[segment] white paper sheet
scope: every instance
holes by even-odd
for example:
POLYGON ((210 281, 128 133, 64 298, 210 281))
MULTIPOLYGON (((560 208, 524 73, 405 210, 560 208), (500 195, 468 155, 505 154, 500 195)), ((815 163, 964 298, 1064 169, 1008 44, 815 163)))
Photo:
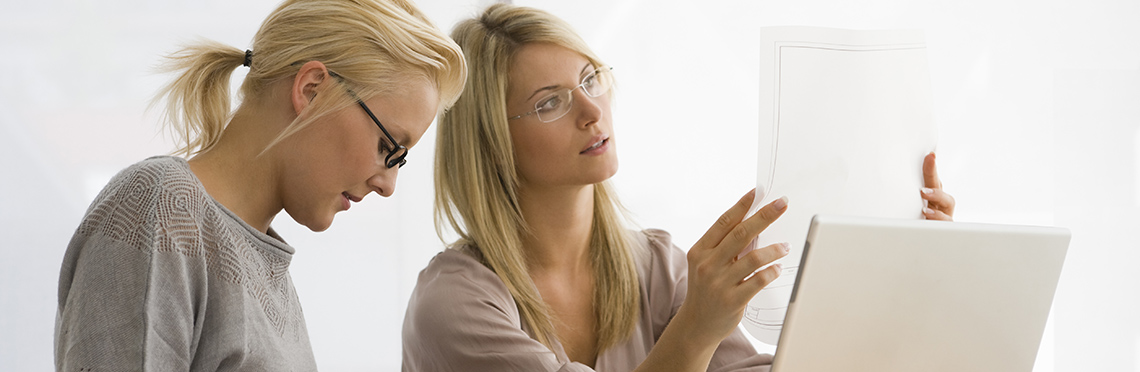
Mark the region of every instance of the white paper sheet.
POLYGON ((768 27, 761 30, 760 119, 756 188, 764 195, 753 205, 753 211, 782 195, 789 198, 789 208, 782 217, 759 236, 757 247, 787 241, 792 252, 780 261, 784 269, 779 279, 765 287, 748 305, 742 323, 747 331, 765 343, 776 345, 796 275, 811 217, 820 213, 899 218, 921 218, 922 158, 935 148, 937 134, 932 117, 930 83, 924 38, 921 31, 861 31, 806 27, 768 27))

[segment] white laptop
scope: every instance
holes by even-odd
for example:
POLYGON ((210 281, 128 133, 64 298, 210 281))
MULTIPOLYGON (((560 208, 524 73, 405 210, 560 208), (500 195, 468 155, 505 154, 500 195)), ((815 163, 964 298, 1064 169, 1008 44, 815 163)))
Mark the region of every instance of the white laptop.
POLYGON ((1064 228, 999 225, 917 220, 878 219, 820 215, 813 218, 771 372, 820 372, 843 371, 906 372, 918 371, 1027 372, 1032 371, 1071 234, 1064 228))

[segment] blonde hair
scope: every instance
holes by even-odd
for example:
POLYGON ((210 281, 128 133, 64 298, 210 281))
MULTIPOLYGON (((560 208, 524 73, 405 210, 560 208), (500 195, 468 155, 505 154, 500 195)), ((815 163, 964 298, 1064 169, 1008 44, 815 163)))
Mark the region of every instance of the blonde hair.
MULTIPOLYGON (((320 61, 343 78, 360 99, 366 100, 377 95, 391 93, 409 79, 424 79, 434 84, 439 94, 439 113, 451 106, 462 91, 466 75, 466 65, 459 47, 430 22, 422 12, 407 0, 286 0, 268 16, 253 39, 250 70, 239 89, 239 97, 258 97, 272 83, 295 76, 303 62, 320 61)), ((152 105, 164 99, 165 125, 176 135, 180 148, 174 152, 188 156, 206 151, 216 144, 231 116, 229 82, 233 71, 247 61, 246 52, 217 42, 201 41, 169 56, 164 71, 181 72, 176 79, 159 92, 152 105)), ((317 97, 269 146, 300 130, 322 116, 354 104, 355 100, 342 88, 322 95, 330 84, 320 84, 317 97)))
MULTIPOLYGON (((546 12, 531 8, 495 4, 486 9, 479 18, 458 23, 451 36, 462 48, 470 68, 466 90, 454 106, 440 117, 437 136, 435 174, 435 220, 437 232, 442 238, 447 225, 461 236, 454 246, 472 246, 479 250, 486 265, 498 275, 513 296, 523 319, 538 341, 553 349, 551 340, 556 339, 549 307, 542 299, 529 274, 521 239, 528 229, 518 202, 519 177, 515 163, 506 110, 507 77, 512 58, 522 46, 531 43, 551 43, 578 52, 596 66, 601 66, 600 61, 567 23, 546 12)), ((598 352, 630 337, 639 317, 640 289, 632 253, 631 237, 623 225, 623 211, 609 182, 605 181, 594 186, 594 216, 590 242, 591 258, 596 279, 593 303, 597 318, 598 352)))

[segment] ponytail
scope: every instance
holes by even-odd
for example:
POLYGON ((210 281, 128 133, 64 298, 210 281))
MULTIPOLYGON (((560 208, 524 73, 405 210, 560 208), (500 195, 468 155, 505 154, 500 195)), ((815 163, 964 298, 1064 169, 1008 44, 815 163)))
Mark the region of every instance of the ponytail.
MULTIPOLYGON (((379 94, 390 93, 411 79, 425 79, 433 83, 439 94, 438 113, 446 110, 457 100, 466 79, 467 67, 458 45, 432 24, 414 4, 407 0, 286 0, 265 19, 255 36, 249 52, 211 41, 201 41, 168 56, 163 71, 180 73, 176 79, 159 92, 151 106, 163 100, 164 126, 173 133, 179 146, 175 153, 190 156, 206 151, 216 145, 231 117, 230 77, 236 68, 243 65, 251 67, 239 90, 239 98, 258 97, 272 83, 295 76, 299 68, 298 62, 319 61, 340 75, 360 99, 367 100, 379 94)), ((344 93, 321 95, 270 143, 270 147, 327 114, 355 104, 355 99, 344 93)))
POLYGON ((239 49, 215 42, 206 40, 187 47, 167 57, 167 62, 162 68, 163 72, 183 71, 176 79, 162 89, 152 105, 165 98, 165 106, 163 111, 164 123, 168 131, 175 135, 178 147, 174 153, 189 156, 211 149, 216 144, 230 118, 230 81, 233 71, 246 62, 246 54, 239 49))

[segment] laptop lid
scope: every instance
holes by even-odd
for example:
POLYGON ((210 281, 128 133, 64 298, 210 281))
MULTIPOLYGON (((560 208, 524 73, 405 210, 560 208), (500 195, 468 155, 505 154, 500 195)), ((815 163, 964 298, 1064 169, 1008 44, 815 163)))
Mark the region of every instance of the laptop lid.
POLYGON ((1070 238, 1069 230, 1063 228, 849 217, 820 215, 813 217, 774 361, 772 372, 819 372, 857 369, 884 372, 940 371, 1015 372, 1032 370, 1070 238))

